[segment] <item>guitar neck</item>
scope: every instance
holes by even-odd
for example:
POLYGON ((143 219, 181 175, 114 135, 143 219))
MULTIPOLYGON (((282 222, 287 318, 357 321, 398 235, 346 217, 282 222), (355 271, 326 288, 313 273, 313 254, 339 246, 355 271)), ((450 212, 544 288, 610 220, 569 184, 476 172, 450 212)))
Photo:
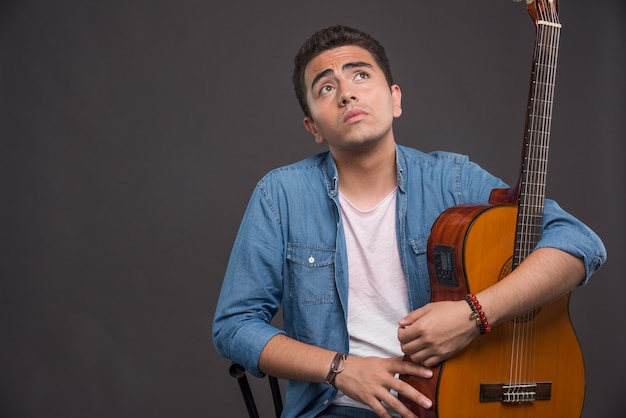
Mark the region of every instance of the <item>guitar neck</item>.
POLYGON ((561 26, 556 15, 535 8, 529 9, 532 15, 536 16, 536 40, 534 52, 523 147, 521 169, 518 185, 518 224, 516 234, 516 242, 513 262, 516 267, 535 247, 541 237, 543 212, 547 172, 548 157, 558 52, 561 26))

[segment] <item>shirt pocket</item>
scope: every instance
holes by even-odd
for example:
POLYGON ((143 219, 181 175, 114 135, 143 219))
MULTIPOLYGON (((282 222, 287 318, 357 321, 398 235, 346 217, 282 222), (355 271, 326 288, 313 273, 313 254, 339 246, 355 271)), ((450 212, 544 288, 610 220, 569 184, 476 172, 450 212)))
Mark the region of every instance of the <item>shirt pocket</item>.
POLYGON ((298 243, 288 243, 287 253, 288 267, 289 293, 291 298, 297 302, 305 305, 328 304, 333 302, 335 297, 335 249, 308 244, 298 243))

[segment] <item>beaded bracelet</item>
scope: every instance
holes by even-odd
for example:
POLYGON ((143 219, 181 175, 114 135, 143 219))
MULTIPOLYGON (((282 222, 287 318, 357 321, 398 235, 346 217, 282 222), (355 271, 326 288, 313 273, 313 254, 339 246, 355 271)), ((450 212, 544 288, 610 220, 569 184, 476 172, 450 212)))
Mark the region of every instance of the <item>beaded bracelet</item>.
POLYGON ((325 381, 326 384, 332 387, 336 387, 334 382, 337 374, 342 372, 345 368, 347 355, 341 352, 337 352, 330 366, 330 369, 325 381))
POLYGON ((468 304, 472 311, 469 318, 474 321, 480 330, 480 334, 483 335, 492 331, 485 314, 482 310, 482 308, 475 295, 469 292, 464 299, 468 304))

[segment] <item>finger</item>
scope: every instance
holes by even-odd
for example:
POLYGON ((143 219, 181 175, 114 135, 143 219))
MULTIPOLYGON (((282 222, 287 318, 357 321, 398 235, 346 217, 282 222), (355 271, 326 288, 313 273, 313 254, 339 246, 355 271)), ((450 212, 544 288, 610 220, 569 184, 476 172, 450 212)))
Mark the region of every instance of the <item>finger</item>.
MULTIPOLYGON (((392 395, 390 400, 388 401, 387 405, 390 409, 404 418, 418 418, 406 405, 397 398, 392 395)), ((389 415, 391 416, 385 407, 383 406, 389 415)))
POLYGON ((409 326, 415 322, 420 316, 420 310, 418 309, 413 311, 412 311, 403 318, 398 321, 399 327, 404 328, 409 326))
POLYGON ((397 333, 398 341, 402 344, 410 343, 419 339, 421 330, 416 326, 409 326, 407 327, 399 327, 397 333))
POLYGON ((429 368, 437 366, 445 360, 445 358, 441 356, 431 356, 422 360, 420 363, 429 368))
POLYGON ((379 398, 384 398, 385 394, 392 395, 388 392, 385 391, 381 394, 377 394, 367 398, 362 401, 372 409, 372 410, 377 416, 387 418, 393 418, 387 409, 379 398))
POLYGON ((420 351, 406 353, 413 363, 427 367, 431 367, 438 363, 433 363, 433 355, 427 350, 418 350, 420 351))
POLYGON ((407 406, 398 399, 396 395, 389 391, 392 389, 387 389, 377 395, 372 404, 369 405, 376 414, 380 417, 392 417, 390 411, 393 411, 405 418, 417 418, 408 408, 407 406))
POLYGON ((413 341, 418 340, 425 335, 426 330, 421 324, 417 323, 413 323, 409 325, 404 327, 398 327, 397 334, 398 339, 401 343, 405 343, 413 341))
POLYGON ((420 338, 412 339, 407 338, 405 341, 400 341, 400 348, 403 353, 412 356, 417 353, 424 352, 428 350, 432 350, 432 348, 424 338, 420 338))
POLYGON ((377 415, 382 418, 393 418, 391 414, 389 412, 381 402, 375 402, 374 405, 369 405, 376 414, 377 415))
POLYGON ((433 370, 420 363, 412 361, 411 362, 403 361, 403 365, 400 368, 397 373, 400 374, 410 375, 427 379, 431 378, 433 375, 433 370))
MULTIPOLYGON (((417 405, 419 405, 425 409, 429 409, 432 405, 432 400, 422 393, 418 391, 415 387, 403 381, 398 380, 397 388, 395 389, 398 393, 403 395, 405 398, 410 400, 417 405)), ((406 405, 398 399, 396 397, 397 403, 395 401, 393 405, 398 405, 397 408, 405 410, 411 412, 406 405)), ((399 409, 396 411, 400 413, 399 409)))
MULTIPOLYGON (((383 408, 393 411, 404 418, 418 418, 409 407, 409 406, 400 400, 396 395, 391 392, 386 392, 385 396, 381 400, 383 408)), ((396 385, 393 390, 401 394, 407 399, 414 403, 415 405, 419 405, 428 410, 432 405, 432 401, 427 397, 410 385, 400 381, 401 385, 396 385)))

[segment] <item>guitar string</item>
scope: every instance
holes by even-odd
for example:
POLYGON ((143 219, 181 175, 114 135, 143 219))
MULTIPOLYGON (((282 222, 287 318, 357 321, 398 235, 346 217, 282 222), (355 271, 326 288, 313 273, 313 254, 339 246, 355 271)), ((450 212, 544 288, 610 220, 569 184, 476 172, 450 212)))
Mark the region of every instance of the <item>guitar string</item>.
MULTIPOLYGON (((542 217, 545 192, 545 176, 547 172, 547 156, 549 148, 549 137, 552 120, 552 102, 554 95, 554 85, 559 36, 560 36, 559 25, 543 25, 538 25, 538 54, 533 96, 540 99, 531 103, 532 117, 529 121, 529 137, 537 136, 527 156, 526 167, 526 174, 533 178, 523 185, 524 211, 521 215, 521 223, 518 227, 522 236, 532 238, 525 241, 521 247, 522 254, 518 254, 518 264, 535 247, 541 232, 541 225, 536 225, 542 217), (535 195, 529 192, 531 186, 535 188, 535 195), (538 90, 542 92, 542 96, 538 95, 538 90)), ((536 356, 537 343, 536 338, 536 321, 531 317, 535 314, 531 313, 524 316, 514 324, 514 331, 511 375, 510 379, 514 400, 521 401, 527 400, 527 393, 523 386, 524 383, 535 382, 536 356)), ((550 20, 545 16, 541 16, 542 21, 559 23, 553 10, 550 20)))
MULTIPOLYGON (((556 77, 556 63, 558 56, 558 49, 560 33, 559 25, 542 25, 541 31, 542 35, 541 50, 541 62, 544 67, 540 74, 542 78, 540 81, 543 93, 543 100, 541 104, 541 119, 538 120, 541 126, 541 138, 540 145, 535 151, 539 151, 538 161, 540 168, 536 171, 545 175, 547 171, 548 157, 550 136, 552 124, 552 118, 554 94, 554 89, 556 77)), ((537 346, 536 341, 537 331, 536 329, 538 321, 533 320, 528 322, 530 328, 530 342, 532 342, 532 352, 530 358, 529 369, 531 373, 528 377, 528 382, 536 382, 536 354, 537 346)), ((537 181, 541 188, 536 198, 536 206, 542 210, 541 216, 543 212, 546 182, 544 177, 543 181, 537 181)), ((558 24, 558 18, 552 9, 552 15, 549 19, 544 16, 544 20, 558 24)), ((539 225, 539 233, 542 227, 539 225)))

